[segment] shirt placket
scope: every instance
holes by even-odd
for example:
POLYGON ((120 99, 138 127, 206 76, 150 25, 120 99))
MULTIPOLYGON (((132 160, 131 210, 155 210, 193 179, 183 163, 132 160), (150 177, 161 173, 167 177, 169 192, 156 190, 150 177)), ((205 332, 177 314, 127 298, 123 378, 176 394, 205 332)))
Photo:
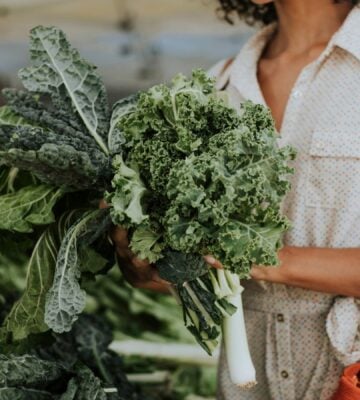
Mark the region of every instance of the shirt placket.
MULTIPOLYGON (((291 310, 286 308, 286 304, 291 304, 291 301, 282 301, 283 307, 279 313, 274 313, 272 317, 275 336, 277 375, 276 379, 278 398, 275 400, 294 400, 296 397, 295 389, 296 379, 293 368, 292 352, 291 347, 291 310)), ((306 67, 299 76, 291 92, 285 112, 283 124, 281 132, 280 144, 282 139, 288 141, 290 136, 294 139, 293 135, 298 135, 300 131, 297 127, 298 122, 293 116, 301 115, 300 109, 303 105, 310 85, 316 73, 316 63, 306 67)), ((276 299, 288 299, 288 290, 286 286, 282 285, 273 285, 273 292, 276 299)))

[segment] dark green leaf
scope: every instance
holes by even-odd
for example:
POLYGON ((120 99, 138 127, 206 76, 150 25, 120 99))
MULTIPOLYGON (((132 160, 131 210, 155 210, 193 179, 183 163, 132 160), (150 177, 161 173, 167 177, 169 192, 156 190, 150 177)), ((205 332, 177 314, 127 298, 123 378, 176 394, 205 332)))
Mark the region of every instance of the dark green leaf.
POLYGON ((161 278, 175 284, 182 284, 185 282, 190 281, 204 274, 208 271, 207 265, 203 259, 202 256, 193 254, 187 254, 169 250, 164 253, 164 257, 157 262, 157 266, 161 278))

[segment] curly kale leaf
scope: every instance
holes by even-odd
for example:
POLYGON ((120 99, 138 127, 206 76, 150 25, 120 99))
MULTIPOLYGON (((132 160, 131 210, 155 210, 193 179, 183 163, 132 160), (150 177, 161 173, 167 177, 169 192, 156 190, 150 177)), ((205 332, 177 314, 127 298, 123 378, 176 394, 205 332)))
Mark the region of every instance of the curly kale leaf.
POLYGON ((27 186, 14 193, 11 193, 0 196, 0 229, 22 232, 32 232, 34 225, 45 225, 53 222, 55 218, 52 210, 58 200, 63 196, 64 192, 62 189, 56 189, 51 186, 50 185, 35 185, 27 186))
POLYGON ((62 31, 54 27, 39 26, 31 30, 30 39, 30 53, 34 66, 22 69, 19 73, 19 77, 26 88, 30 91, 40 93, 49 94, 59 107, 63 106, 70 111, 69 102, 74 111, 80 118, 83 124, 104 153, 108 153, 107 147, 105 143, 109 127, 109 111, 105 88, 94 66, 82 58, 77 50, 72 48, 62 31))
POLYGON ((113 178, 112 183, 113 188, 115 189, 113 193, 108 194, 106 198, 112 205, 111 214, 113 222, 121 225, 134 224, 140 224, 148 218, 144 213, 142 202, 146 190, 140 178, 138 173, 134 170, 126 166, 121 156, 117 155, 114 160, 113 165, 116 172, 113 178))
POLYGON ((149 227, 145 225, 143 226, 141 225, 137 228, 136 228, 132 235, 130 246, 133 252, 138 255, 139 259, 147 260, 151 263, 154 263, 162 257, 162 252, 164 248, 164 244, 160 242, 161 235, 156 233, 149 227))
POLYGON ((102 235, 106 233, 109 228, 111 221, 107 210, 97 210, 87 212, 73 224, 66 234, 61 244, 57 259, 56 267, 53 284, 47 294, 45 309, 45 323, 54 331, 60 333, 69 331, 73 323, 84 309, 85 305, 86 294, 81 288, 79 282, 81 274, 81 264, 80 249, 93 243, 102 235))
POLYGON ((108 134, 108 147, 111 154, 119 154, 121 151, 121 147, 124 142, 124 139, 118 125, 121 120, 125 115, 129 114, 135 110, 139 96, 140 95, 136 94, 120 100, 114 104, 111 117, 109 133, 108 134))

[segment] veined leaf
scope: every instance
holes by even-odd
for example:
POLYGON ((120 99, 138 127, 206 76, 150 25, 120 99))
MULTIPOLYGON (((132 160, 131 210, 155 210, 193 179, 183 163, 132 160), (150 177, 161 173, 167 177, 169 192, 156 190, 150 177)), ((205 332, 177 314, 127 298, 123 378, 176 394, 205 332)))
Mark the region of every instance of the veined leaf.
POLYGON ((25 125, 32 125, 31 123, 24 118, 15 113, 9 106, 3 106, 1 107, 0 108, 0 125, 8 125, 12 126, 25 125))
POLYGON ((40 333, 48 330, 50 328, 44 323, 45 303, 46 295, 52 284, 54 275, 58 251, 62 240, 68 228, 78 216, 78 211, 73 211, 63 215, 58 222, 49 227, 40 237, 33 251, 27 267, 26 289, 18 301, 13 306, 4 323, 3 331, 5 335, 11 334, 12 340, 17 341, 24 339, 30 334, 40 333))
POLYGON ((154 263, 161 258, 164 245, 160 244, 159 241, 161 235, 154 233, 149 227, 145 226, 139 226, 133 233, 131 241, 130 246, 132 250, 139 258, 143 259, 147 259, 150 263, 154 263))
POLYGON ((77 50, 72 48, 65 35, 59 28, 39 26, 31 30, 30 52, 34 65, 20 71, 19 76, 26 88, 30 91, 49 94, 58 100, 60 99, 68 106, 69 100, 80 117, 88 131, 95 140, 104 153, 108 154, 108 150, 104 140, 107 136, 109 125, 109 115, 108 104, 104 85, 94 66, 82 58, 77 50))
POLYGON ((45 310, 45 323, 54 331, 60 333, 70 331, 72 324, 83 310, 85 306, 86 294, 81 288, 79 282, 81 271, 80 265, 81 259, 79 252, 80 246, 86 246, 92 243, 102 234, 108 230, 111 222, 108 210, 87 211, 78 221, 74 223, 65 236, 60 248, 57 260, 55 275, 53 284, 47 295, 45 310))
POLYGON ((31 388, 41 388, 42 384, 45 380, 50 381, 56 381, 64 371, 61 365, 55 362, 40 359, 35 356, 29 355, 17 356, 13 355, 9 356, 0 355, 0 386, 13 386, 22 385, 31 388))
POLYGON ((22 232, 32 232, 32 225, 45 225, 54 222, 54 215, 52 211, 55 204, 64 193, 63 189, 55 188, 48 185, 31 185, 23 188, 14 193, 6 194, 0 197, 0 229, 22 232))
POLYGON ((112 110, 112 114, 110 123, 110 127, 108 137, 108 146, 111 154, 116 154, 120 153, 122 143, 126 140, 122 137, 118 126, 118 122, 127 114, 134 110, 139 97, 140 96, 136 94, 130 96, 115 103, 112 110))

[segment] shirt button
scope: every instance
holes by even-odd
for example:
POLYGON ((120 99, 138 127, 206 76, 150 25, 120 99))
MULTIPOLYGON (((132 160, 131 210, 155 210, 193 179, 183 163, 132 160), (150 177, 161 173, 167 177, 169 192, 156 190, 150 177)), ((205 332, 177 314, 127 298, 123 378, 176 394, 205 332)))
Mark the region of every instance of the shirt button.
POLYGON ((277 321, 280 322, 284 322, 284 315, 282 314, 277 314, 277 321))
POLYGON ((300 90, 296 90, 292 93, 292 97, 296 99, 300 98, 302 96, 302 92, 300 90))
POLYGON ((286 370, 282 370, 284 371, 281 371, 281 374, 282 378, 287 379, 289 376, 288 372, 286 370))

